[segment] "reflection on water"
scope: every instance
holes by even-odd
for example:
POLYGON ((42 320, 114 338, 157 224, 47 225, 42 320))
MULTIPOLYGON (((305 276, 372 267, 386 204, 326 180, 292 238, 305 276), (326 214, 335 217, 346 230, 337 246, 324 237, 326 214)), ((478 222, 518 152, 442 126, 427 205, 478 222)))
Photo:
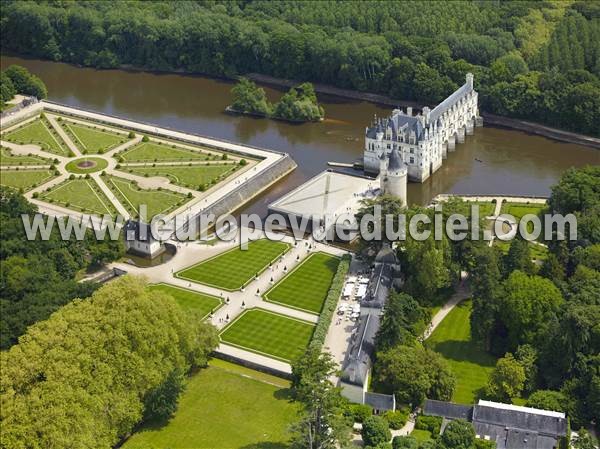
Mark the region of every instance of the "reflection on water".
MULTIPOLYGON (((326 96, 319 96, 326 113, 326 120, 320 123, 294 124, 242 116, 231 116, 223 112, 230 101, 231 82, 192 76, 113 70, 101 71, 58 63, 2 56, 2 68, 14 62, 25 66, 46 82, 51 100, 195 133, 217 137, 290 153, 298 165, 298 169, 278 184, 243 208, 242 212, 265 213, 267 204, 324 169, 328 161, 352 162, 362 155, 364 130, 374 116, 387 116, 391 109, 369 103, 326 96)), ((600 163, 600 151, 577 145, 561 143, 515 131, 485 127, 479 128, 451 153, 441 169, 423 184, 410 183, 408 188, 409 202, 423 204, 439 193, 548 195, 550 187, 568 167, 600 163)), ((281 92, 265 87, 270 100, 276 100, 281 92)))
POLYGON ((125 262, 135 266, 145 268, 154 267, 167 262, 175 256, 177 249, 174 245, 165 242, 165 251, 153 258, 146 257, 142 256, 132 253, 127 253, 124 257, 125 262))

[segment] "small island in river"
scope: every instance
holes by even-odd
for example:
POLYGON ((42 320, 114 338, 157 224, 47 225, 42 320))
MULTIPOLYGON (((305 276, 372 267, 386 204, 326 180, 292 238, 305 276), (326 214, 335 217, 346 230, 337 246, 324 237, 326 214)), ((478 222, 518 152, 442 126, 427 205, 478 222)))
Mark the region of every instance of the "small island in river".
POLYGON ((265 117, 297 123, 322 121, 324 117, 324 110, 318 103, 314 88, 311 83, 304 83, 292 88, 286 93, 281 98, 277 103, 272 104, 268 101, 265 91, 253 82, 245 78, 241 78, 239 82, 232 88, 233 101, 231 105, 226 108, 227 112, 261 117, 265 117))

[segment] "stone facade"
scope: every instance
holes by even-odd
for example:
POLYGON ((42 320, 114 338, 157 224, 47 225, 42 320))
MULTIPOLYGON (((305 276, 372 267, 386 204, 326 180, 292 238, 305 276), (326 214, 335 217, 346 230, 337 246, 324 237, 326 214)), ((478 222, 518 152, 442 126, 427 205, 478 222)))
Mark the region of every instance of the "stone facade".
POLYGON ((481 126, 481 120, 478 109, 478 94, 473 87, 473 75, 469 73, 466 77, 466 83, 432 110, 425 106, 418 115, 413 115, 410 107, 405 111, 396 108, 388 119, 376 118, 370 127, 366 128, 364 156, 364 168, 367 173, 376 174, 380 172, 382 155, 391 153, 394 148, 398 150, 406 166, 409 181, 423 182, 441 167, 448 151, 454 151, 456 144, 464 142, 465 136, 473 133, 475 126, 481 126))

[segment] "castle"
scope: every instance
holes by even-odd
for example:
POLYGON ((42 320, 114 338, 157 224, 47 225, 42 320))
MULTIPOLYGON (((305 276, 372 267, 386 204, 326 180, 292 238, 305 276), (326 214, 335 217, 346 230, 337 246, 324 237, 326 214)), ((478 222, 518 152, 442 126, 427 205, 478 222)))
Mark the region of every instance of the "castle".
POLYGON ((406 165, 403 161, 397 148, 393 148, 389 155, 383 151, 380 156, 379 174, 380 188, 382 194, 388 194, 401 199, 403 205, 407 205, 407 178, 408 170, 406 165))
POLYGON ((453 151, 457 142, 464 143, 465 136, 473 133, 474 127, 483 125, 478 110, 478 95, 473 86, 473 74, 467 73, 465 84, 432 110, 427 107, 423 107, 421 114, 413 115, 410 106, 405 112, 396 108, 388 119, 376 118, 370 127, 366 127, 364 157, 363 157, 365 173, 375 174, 380 173, 385 159, 389 157, 387 178, 390 182, 387 187, 391 193, 397 188, 394 184, 398 171, 392 168, 392 156, 394 149, 398 152, 401 160, 406 166, 408 179, 412 181, 423 182, 440 168, 449 151, 453 151))

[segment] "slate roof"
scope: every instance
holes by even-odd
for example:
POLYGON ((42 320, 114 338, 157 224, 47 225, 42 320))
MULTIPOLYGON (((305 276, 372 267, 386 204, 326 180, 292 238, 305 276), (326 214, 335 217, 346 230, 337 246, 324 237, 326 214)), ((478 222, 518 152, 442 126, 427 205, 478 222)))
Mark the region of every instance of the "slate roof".
POLYGON ((415 132, 417 141, 421 139, 424 134, 424 128, 420 119, 416 116, 410 116, 402 114, 398 109, 389 117, 387 119, 379 120, 372 126, 367 128, 366 134, 368 138, 375 139, 378 132, 384 132, 390 126, 392 134, 392 139, 397 139, 398 134, 400 134, 400 130, 404 130, 404 133, 410 132, 411 130, 415 132))
POLYGON ((473 411, 473 406, 452 403, 443 401, 431 400, 426 400, 424 406, 424 414, 432 416, 438 416, 453 419, 460 419, 471 420, 473 411))
POLYGON ((381 309, 385 306, 393 281, 393 269, 391 265, 387 263, 375 263, 375 269, 368 285, 367 293, 361 301, 361 306, 381 309))
POLYGON ((472 91, 473 91, 473 87, 466 83, 435 107, 430 113, 429 118, 429 122, 433 123, 439 118, 448 110, 453 106, 459 102, 461 98, 465 96, 472 91))
POLYGON ((124 229, 125 233, 124 232, 125 239, 130 241, 135 240, 143 242, 150 243, 157 241, 153 236, 150 224, 142 222, 135 220, 128 220, 125 225, 124 229))
POLYGON ((404 164, 400 155, 397 149, 395 147, 391 152, 389 157, 388 170, 391 171, 398 170, 404 167, 404 164))
POLYGON ((395 399, 394 395, 382 394, 381 393, 365 392, 364 403, 369 405, 377 410, 395 410, 395 399))
POLYGON ((471 421, 479 438, 495 441, 497 449, 553 449, 559 447, 559 439, 566 436, 567 426, 566 416, 562 413, 517 406, 481 400, 475 406, 467 406, 440 401, 426 400, 424 408, 425 415, 441 416, 447 419, 466 419, 471 421))
POLYGON ((341 377, 344 382, 362 387, 366 382, 368 373, 372 363, 372 359, 375 349, 374 343, 376 334, 379 328, 379 315, 368 313, 363 315, 359 319, 359 325, 356 332, 353 336, 350 345, 346 359, 346 364, 341 377))

